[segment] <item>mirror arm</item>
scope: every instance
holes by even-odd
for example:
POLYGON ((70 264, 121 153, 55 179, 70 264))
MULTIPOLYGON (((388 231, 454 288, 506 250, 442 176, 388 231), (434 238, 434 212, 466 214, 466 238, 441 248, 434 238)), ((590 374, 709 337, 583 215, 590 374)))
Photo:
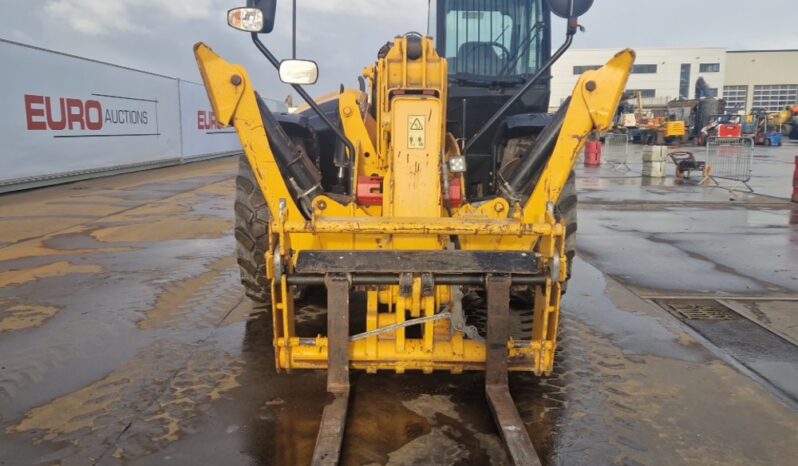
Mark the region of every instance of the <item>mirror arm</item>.
POLYGON ((510 107, 518 101, 551 67, 572 45, 574 36, 578 30, 577 21, 577 17, 569 19, 565 42, 561 46, 539 70, 507 101, 492 116, 468 142, 463 151, 463 155, 467 154, 469 150, 479 138, 483 136, 507 111, 510 107))
MULTIPOLYGON (((334 124, 327 116, 309 94, 305 91, 303 87, 297 84, 290 84, 293 88, 303 99, 333 131, 339 139, 345 146, 349 155, 348 159, 351 163, 355 156, 355 150, 353 145, 339 127, 334 124)), ((259 39, 258 33, 251 33, 252 38, 254 43, 258 49, 271 64, 279 71, 280 62, 259 39)))

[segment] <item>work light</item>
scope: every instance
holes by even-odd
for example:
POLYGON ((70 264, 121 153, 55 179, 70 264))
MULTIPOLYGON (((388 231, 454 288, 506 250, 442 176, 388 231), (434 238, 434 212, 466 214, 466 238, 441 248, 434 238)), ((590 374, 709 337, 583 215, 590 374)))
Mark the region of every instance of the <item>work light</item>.
POLYGON ((236 8, 228 11, 228 25, 236 29, 248 32, 261 32, 264 24, 264 17, 262 11, 257 8, 236 8))
POLYGON ((464 156, 455 156, 449 158, 448 163, 448 168, 451 173, 464 173, 466 170, 466 161, 464 156))

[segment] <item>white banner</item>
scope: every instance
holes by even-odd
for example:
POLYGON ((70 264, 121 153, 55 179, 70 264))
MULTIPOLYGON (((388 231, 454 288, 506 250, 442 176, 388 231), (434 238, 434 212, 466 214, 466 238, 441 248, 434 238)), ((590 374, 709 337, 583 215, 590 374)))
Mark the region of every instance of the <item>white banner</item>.
POLYGON ((28 179, 45 178, 145 164, 177 162, 181 156, 177 81, 170 78, 21 45, 0 40, 0 61, 9 65, 0 67, 0 100, 4 114, 0 122, 0 184, 28 179))
POLYGON ((182 143, 183 147, 182 151, 184 160, 200 157, 206 157, 211 155, 238 152, 243 151, 234 127, 223 128, 217 122, 203 85, 180 80, 179 85, 181 113, 182 143))

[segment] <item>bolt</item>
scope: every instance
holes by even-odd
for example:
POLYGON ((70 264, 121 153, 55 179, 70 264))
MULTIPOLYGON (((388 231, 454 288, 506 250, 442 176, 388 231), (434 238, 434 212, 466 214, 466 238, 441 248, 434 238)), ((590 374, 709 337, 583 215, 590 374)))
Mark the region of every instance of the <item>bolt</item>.
POLYGON ((347 117, 351 116, 352 112, 352 109, 348 106, 346 107, 344 107, 343 112, 346 117, 347 117))
POLYGON ((504 211, 504 205, 500 202, 496 202, 494 205, 494 210, 498 213, 500 213, 504 211))
POLYGON ((327 206, 325 201, 321 200, 316 203, 316 205, 317 209, 321 211, 325 210, 327 206))
POLYGON ((586 89, 591 92, 595 90, 597 86, 595 82, 596 81, 591 80, 586 83, 586 89))
POLYGON ((231 83, 236 86, 240 85, 242 82, 242 78, 238 75, 233 75, 231 78, 231 83))

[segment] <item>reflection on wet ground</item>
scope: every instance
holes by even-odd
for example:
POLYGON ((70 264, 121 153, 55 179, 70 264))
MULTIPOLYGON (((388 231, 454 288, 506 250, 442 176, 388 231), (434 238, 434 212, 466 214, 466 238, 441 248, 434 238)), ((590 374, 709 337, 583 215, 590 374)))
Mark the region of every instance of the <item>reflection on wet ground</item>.
MULTIPOLYGON (((324 402, 325 373, 310 371, 275 374, 269 312, 243 299, 233 254, 232 217, 234 159, 224 159, 5 196, 0 212, 5 229, 0 237, 0 464, 132 464, 308 464, 324 402)), ((798 455, 798 415, 763 385, 735 367, 672 316, 646 299, 657 293, 752 295, 794 296, 796 226, 789 222, 791 209, 779 201, 746 198, 729 208, 721 197, 693 187, 645 186, 631 178, 618 185, 612 172, 603 171, 580 180, 586 201, 580 214, 580 246, 591 263, 579 259, 565 300, 556 373, 542 379, 519 373, 511 376, 512 393, 544 464, 790 464, 798 455), (756 249, 747 267, 729 252, 756 249), (657 197, 674 205, 656 204, 657 197)), ((482 374, 355 374, 342 464, 507 464, 507 458, 484 399, 482 374)), ((321 296, 310 293, 301 312, 303 329, 312 334, 324 324, 321 296)), ((787 307, 746 306, 778 330, 797 323, 787 307)))

